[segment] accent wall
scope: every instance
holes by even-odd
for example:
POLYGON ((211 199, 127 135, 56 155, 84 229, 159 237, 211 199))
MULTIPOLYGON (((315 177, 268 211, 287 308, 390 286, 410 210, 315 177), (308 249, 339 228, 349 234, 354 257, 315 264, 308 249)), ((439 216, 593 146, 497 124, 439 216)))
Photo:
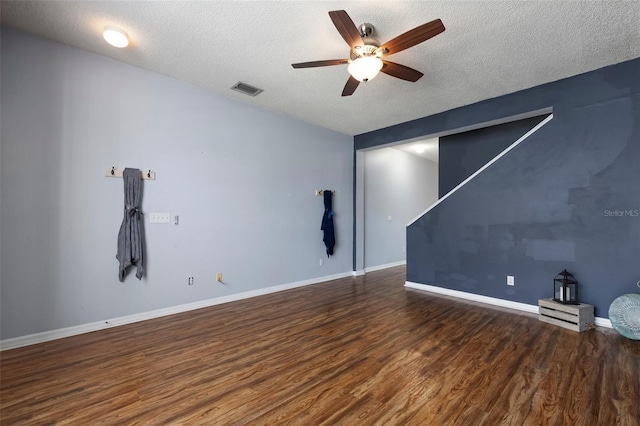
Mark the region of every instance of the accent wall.
POLYGON ((640 80, 640 58, 579 75, 355 137, 355 149, 361 149, 416 137, 451 135, 485 123, 493 123, 545 109, 553 109, 554 118, 407 228, 407 281, 436 286, 535 305, 539 298, 552 297, 552 280, 564 267, 573 273, 579 282, 580 301, 595 305, 596 316, 607 318, 609 304, 621 294, 639 292, 640 267, 640 80), (515 287, 506 286, 506 275, 515 275, 515 287))
POLYGON ((439 139, 439 164, 441 165, 439 173, 439 199, 449 192, 507 148, 543 120, 546 116, 530 118, 451 135, 439 139))

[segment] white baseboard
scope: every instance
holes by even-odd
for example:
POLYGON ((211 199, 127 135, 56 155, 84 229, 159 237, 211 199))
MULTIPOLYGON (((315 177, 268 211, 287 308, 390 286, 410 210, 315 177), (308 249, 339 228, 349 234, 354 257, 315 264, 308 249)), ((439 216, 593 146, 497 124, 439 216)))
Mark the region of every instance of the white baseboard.
POLYGON ((613 327, 610 320, 605 318, 597 317, 595 317, 595 322, 596 326, 599 326, 609 328, 613 328, 613 327))
MULTIPOLYGON (((407 281, 405 283, 405 287, 413 289, 446 295, 454 297, 478 302, 512 309, 532 313, 539 314, 538 306, 529 304, 491 297, 455 290, 424 284, 407 281)), ((610 320, 605 318, 596 317, 595 320, 596 326, 612 328, 610 320)))
POLYGON ((381 265, 370 267, 365 267, 364 269, 364 273, 372 272, 397 266, 406 265, 406 260, 402 260, 404 261, 400 261, 381 265))
POLYGON ((0 351, 12 349, 81 334, 151 319, 184 312, 268 294, 347 277, 353 276, 351 271, 343 273, 274 286, 200 301, 120 317, 54 330, 48 331, 7 339, 0 341, 0 351))
POLYGON ((365 275, 365 273, 364 269, 362 270, 352 271, 352 275, 355 276, 360 276, 365 275))

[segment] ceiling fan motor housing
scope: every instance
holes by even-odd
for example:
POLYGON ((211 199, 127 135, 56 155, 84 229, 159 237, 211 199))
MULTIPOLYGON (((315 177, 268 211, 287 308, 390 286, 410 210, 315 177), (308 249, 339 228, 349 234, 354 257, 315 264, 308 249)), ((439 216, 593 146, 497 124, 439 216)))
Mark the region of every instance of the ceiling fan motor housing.
POLYGON ((352 49, 351 51, 350 58, 352 60, 354 60, 360 57, 373 56, 375 56, 377 47, 373 45, 366 45, 361 47, 352 49))
POLYGON ((359 57, 366 56, 375 56, 376 52, 380 45, 380 43, 375 39, 368 37, 363 39, 364 43, 364 46, 357 46, 351 50, 351 59, 353 60, 359 57))
POLYGON ((375 29, 373 25, 369 23, 363 23, 358 28, 361 36, 365 46, 357 46, 352 49, 350 57, 352 61, 359 57, 368 56, 372 56, 376 55, 376 51, 380 46, 380 42, 376 39, 372 37, 375 29))

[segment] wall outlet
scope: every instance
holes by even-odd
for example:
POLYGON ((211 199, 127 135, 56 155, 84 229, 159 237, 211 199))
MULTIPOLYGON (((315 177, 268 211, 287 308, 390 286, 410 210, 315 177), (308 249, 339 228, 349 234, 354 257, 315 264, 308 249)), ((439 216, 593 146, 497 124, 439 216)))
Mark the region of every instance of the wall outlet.
POLYGON ((194 285, 194 277, 188 277, 188 284, 189 286, 194 285))
POLYGON ((509 276, 508 274, 507 279, 507 285, 510 286, 514 286, 515 284, 515 277, 513 276, 509 276))
POLYGON ((218 282, 222 282, 222 274, 223 273, 219 272, 217 273, 216 274, 216 281, 218 282))

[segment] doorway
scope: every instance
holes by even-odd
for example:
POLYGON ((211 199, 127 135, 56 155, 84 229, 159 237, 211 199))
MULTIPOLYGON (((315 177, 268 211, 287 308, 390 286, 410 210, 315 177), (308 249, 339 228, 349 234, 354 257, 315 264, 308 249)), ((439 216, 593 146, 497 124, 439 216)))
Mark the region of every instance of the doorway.
POLYGON ((360 248, 356 247, 356 272, 363 273, 399 265, 406 263, 406 225, 438 200, 438 137, 402 142, 389 146, 356 152, 357 169, 356 208, 356 246, 360 237, 360 248))

